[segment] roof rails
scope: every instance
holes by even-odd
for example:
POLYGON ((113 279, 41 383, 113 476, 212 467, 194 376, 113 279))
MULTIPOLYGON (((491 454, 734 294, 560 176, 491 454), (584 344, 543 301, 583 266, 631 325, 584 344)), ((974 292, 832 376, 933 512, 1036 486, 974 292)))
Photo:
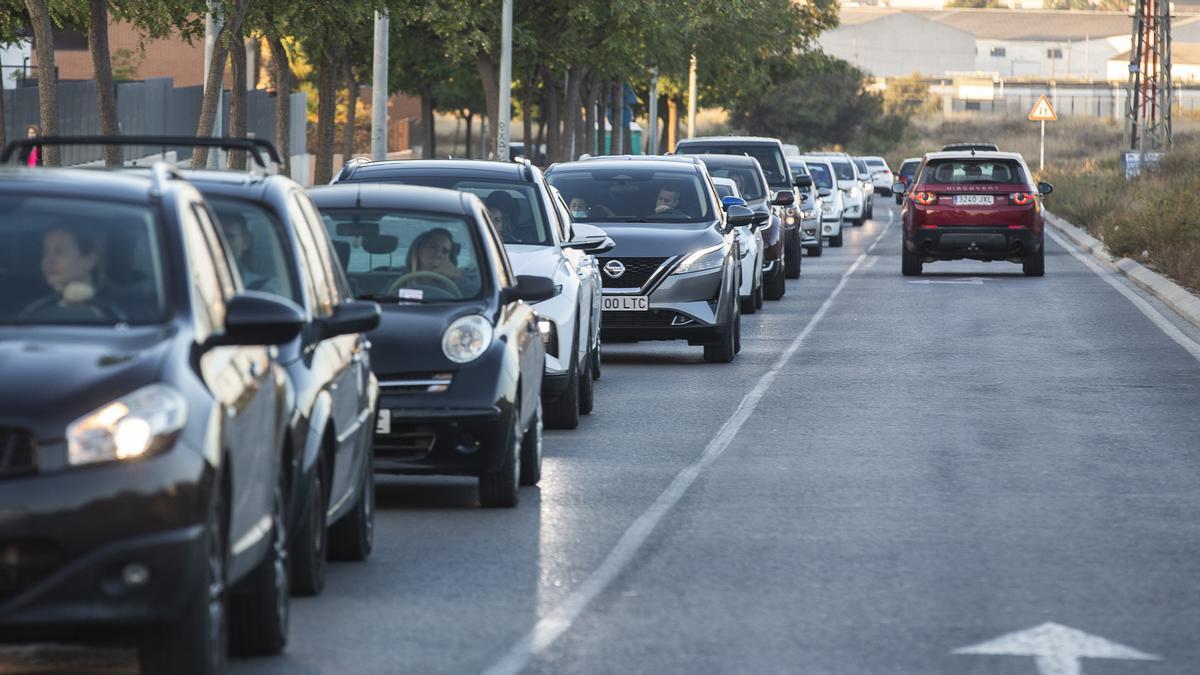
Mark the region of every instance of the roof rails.
POLYGON ((15 154, 22 160, 28 157, 35 147, 48 145, 59 146, 103 145, 124 146, 161 146, 165 155, 167 147, 213 147, 229 150, 244 150, 263 169, 268 168, 268 161, 282 165, 282 159, 273 143, 264 139, 252 138, 171 136, 165 135, 92 135, 88 136, 39 136, 15 140, 7 144, 0 153, 0 163, 9 163, 15 154))
POLYGON ((532 162, 526 157, 518 155, 511 158, 510 161, 524 167, 524 178, 529 181, 533 180, 532 162))
POLYGON ((152 185, 150 193, 152 197, 159 198, 166 190, 168 180, 183 180, 183 176, 177 168, 169 163, 164 161, 155 161, 151 168, 152 185))

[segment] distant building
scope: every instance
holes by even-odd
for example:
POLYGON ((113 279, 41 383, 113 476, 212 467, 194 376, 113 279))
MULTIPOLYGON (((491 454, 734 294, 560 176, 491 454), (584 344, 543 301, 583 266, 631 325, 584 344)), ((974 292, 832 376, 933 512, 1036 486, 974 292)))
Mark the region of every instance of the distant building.
MULTIPOLYGON (((1172 71, 1172 80, 1185 83, 1200 83, 1200 43, 1173 41, 1171 53, 1172 71)), ((1126 51, 1110 58, 1107 63, 1108 80, 1115 82, 1128 82, 1131 51, 1126 51)))

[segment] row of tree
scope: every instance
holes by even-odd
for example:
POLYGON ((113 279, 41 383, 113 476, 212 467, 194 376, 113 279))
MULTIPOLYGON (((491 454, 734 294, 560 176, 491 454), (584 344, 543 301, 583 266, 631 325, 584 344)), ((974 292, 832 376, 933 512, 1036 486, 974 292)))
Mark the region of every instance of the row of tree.
MULTIPOLYGON (((378 10, 390 16, 390 89, 421 97, 422 145, 428 157, 437 152, 432 117, 438 111, 485 118, 493 130, 498 116, 501 0, 105 0, 0 0, 0 42, 13 43, 28 29, 36 43, 42 133, 57 133, 53 31, 55 25, 86 29, 99 92, 101 131, 118 134, 112 64, 106 29, 111 17, 130 23, 149 38, 177 36, 187 40, 203 39, 206 14, 215 18, 216 38, 196 134, 212 134, 226 68, 235 82, 230 95, 230 135, 245 135, 245 58, 228 58, 249 39, 263 40, 270 46, 270 72, 277 95, 277 143, 285 159, 288 155, 288 95, 296 85, 290 62, 300 55, 311 65, 317 99, 315 182, 327 181, 332 175, 338 93, 345 89, 350 97, 342 151, 353 151, 355 95, 370 73, 373 17, 378 10)), ((804 64, 816 34, 836 24, 837 2, 826 0, 514 0, 514 99, 527 139, 544 139, 548 161, 566 159, 595 146, 606 112, 614 111, 613 148, 629 148, 629 134, 620 122, 628 83, 637 93, 638 107, 644 110, 653 73, 659 74, 660 115, 683 105, 690 59, 697 59, 702 105, 742 110, 772 96, 772 83, 781 71, 804 64)), ((57 164, 57 151, 47 147, 46 163, 57 164)), ((108 162, 120 162, 119 152, 105 153, 108 162)), ((193 153, 194 164, 205 162, 205 152, 193 153)), ((495 152, 495 134, 488 139, 487 153, 495 152)))

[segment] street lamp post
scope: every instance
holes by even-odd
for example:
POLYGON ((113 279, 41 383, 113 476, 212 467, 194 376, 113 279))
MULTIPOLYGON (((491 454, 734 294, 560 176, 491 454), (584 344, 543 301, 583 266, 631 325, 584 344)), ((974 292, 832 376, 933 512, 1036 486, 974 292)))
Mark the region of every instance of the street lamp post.
MULTIPOLYGON (((385 160, 387 155, 387 114, 389 31, 389 19, 385 13, 376 11, 375 15, 372 96, 371 152, 373 160, 385 160)), ((432 123, 431 119, 426 123, 432 123)))
POLYGON ((502 8, 501 58, 499 72, 499 102, 496 129, 497 146, 496 151, 498 161, 509 161, 509 145, 511 106, 512 32, 512 0, 503 0, 502 8))
POLYGON ((693 50, 690 61, 689 74, 689 92, 688 107, 687 130, 687 137, 692 139, 695 135, 695 127, 697 107, 697 62, 695 54, 693 50))
POLYGON ((655 67, 651 72, 648 107, 648 120, 644 145, 646 154, 651 155, 658 154, 658 71, 655 67))

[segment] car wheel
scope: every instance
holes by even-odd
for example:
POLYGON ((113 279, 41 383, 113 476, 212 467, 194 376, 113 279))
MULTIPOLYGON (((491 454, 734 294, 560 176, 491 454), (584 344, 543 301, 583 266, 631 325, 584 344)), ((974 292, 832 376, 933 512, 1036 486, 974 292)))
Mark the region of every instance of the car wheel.
POLYGON ((363 561, 369 557, 373 549, 373 541, 375 521, 375 486, 373 464, 373 450, 369 443, 365 449, 364 468, 357 501, 353 509, 330 528, 329 537, 329 553, 334 560, 363 561))
POLYGON ((264 558, 232 594, 230 615, 232 646, 237 653, 245 655, 274 655, 282 652, 287 642, 289 617, 290 587, 289 581, 290 565, 285 509, 286 503, 282 472, 275 488, 271 520, 270 545, 264 558))
POLYGON ((737 327, 737 317, 733 316, 727 325, 721 329, 719 341, 712 345, 705 345, 703 354, 705 362, 714 363, 729 363, 733 361, 736 355, 737 327))
POLYGON ((900 195, 898 193, 895 197, 895 202, 898 206, 902 203, 902 199, 900 195))
POLYGON ((765 298, 768 300, 779 300, 784 296, 786 289, 784 272, 781 266, 777 265, 766 285, 765 292, 765 298))
POLYGON ((146 675, 213 675, 224 671, 228 645, 227 540, 225 533, 226 503, 221 481, 217 479, 204 533, 204 564, 202 578, 192 597, 179 616, 173 620, 156 624, 145 632, 139 645, 139 659, 141 672, 146 675))
POLYGON ((326 506, 325 487, 326 479, 326 468, 323 452, 313 469, 308 488, 308 501, 302 516, 302 521, 294 533, 290 548, 292 564, 291 577, 291 591, 297 595, 310 596, 320 594, 324 586, 327 564, 327 531, 325 522, 326 506))
POLYGON ((565 390, 555 399, 547 404, 545 410, 545 422, 548 427, 554 429, 574 429, 578 427, 580 415, 580 390, 578 366, 574 357, 576 347, 573 341, 570 362, 568 366, 568 379, 565 390))
POLYGON ((909 252, 908 247, 902 242, 902 275, 907 276, 919 276, 922 272, 923 266, 923 262, 919 256, 915 253, 909 252))
POLYGON ((592 363, 591 374, 594 380, 599 380, 601 377, 602 361, 601 346, 598 339, 592 351, 592 363))
POLYGON ((739 303, 741 312, 747 314, 752 314, 756 312, 755 296, 753 292, 748 296, 739 296, 739 303))
POLYGON ((539 399, 535 415, 524 435, 521 442, 520 475, 520 486, 534 486, 540 481, 542 470, 543 448, 543 436, 542 405, 539 399))
POLYGON ((785 276, 789 279, 798 279, 801 275, 801 270, 802 248, 800 244, 800 237, 798 229, 793 235, 788 237, 787 243, 785 247, 785 276))
POLYGON ((830 236, 829 240, 830 242, 830 246, 838 248, 843 247, 844 241, 844 233, 840 232, 835 236, 830 236))
POLYGON ((577 379, 579 384, 579 411, 581 415, 588 415, 594 410, 594 378, 591 372, 593 359, 590 353, 585 356, 583 370, 577 379))
POLYGON ((511 421, 505 434, 497 440, 505 452, 503 465, 496 472, 484 474, 479 477, 478 489, 481 506, 488 508, 511 508, 517 506, 521 471, 521 439, 518 403, 511 415, 511 421))
POLYGON ((760 283, 755 292, 755 303, 756 309, 762 309, 764 305, 764 286, 765 280, 760 279, 760 283))
POLYGON ((735 320, 734 328, 735 334, 734 348, 735 354, 740 353, 742 348, 741 337, 741 313, 739 312, 735 320))
POLYGON ((1025 256, 1022 262, 1023 272, 1026 276, 1041 277, 1045 275, 1045 251, 1044 242, 1035 254, 1025 256))
POLYGON ((822 242, 816 246, 810 247, 808 250, 809 255, 813 257, 818 257, 822 256, 824 247, 822 242))

